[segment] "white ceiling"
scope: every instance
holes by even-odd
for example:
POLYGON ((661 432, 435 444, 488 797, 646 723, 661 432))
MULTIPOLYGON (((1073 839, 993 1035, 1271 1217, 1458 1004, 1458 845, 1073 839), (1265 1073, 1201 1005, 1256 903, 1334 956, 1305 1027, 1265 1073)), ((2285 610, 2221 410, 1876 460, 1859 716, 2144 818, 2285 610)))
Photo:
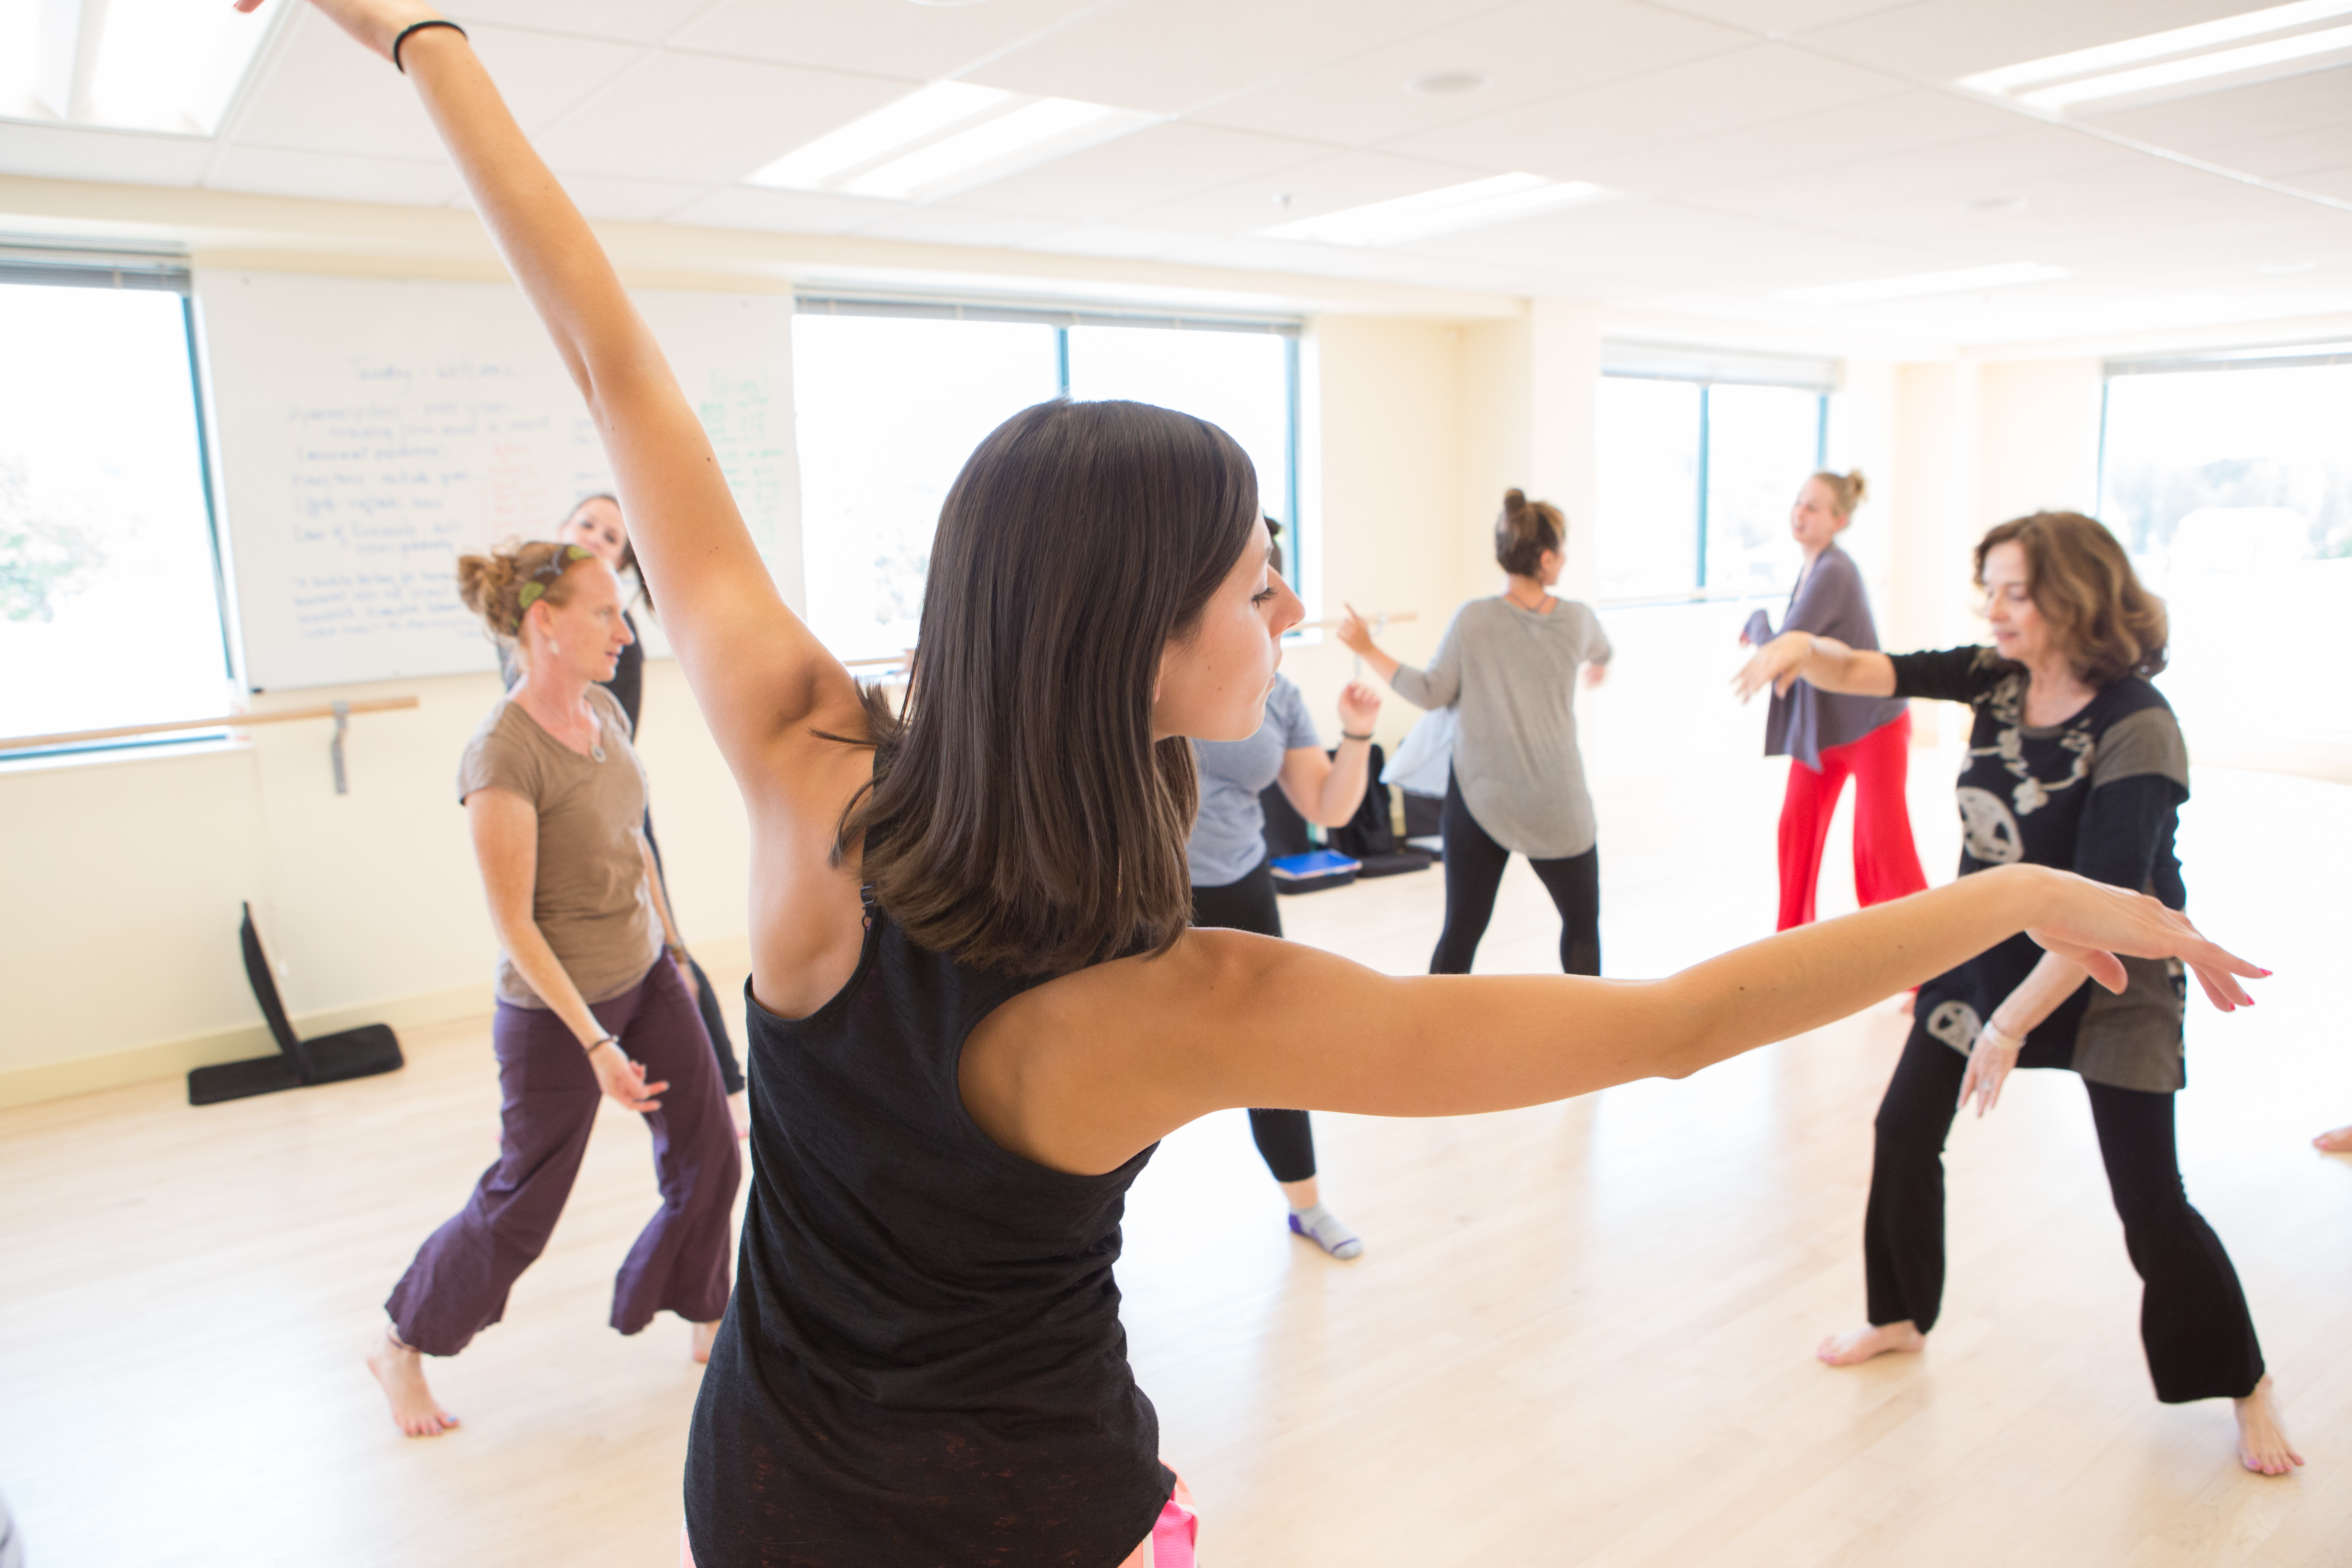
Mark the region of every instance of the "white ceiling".
MULTIPOLYGON (((2352 311, 2352 65, 2056 122, 1955 89, 1963 74, 2251 10, 2260 0, 992 0, 950 6, 897 0, 470 0, 456 8, 526 128, 591 216, 1256 269, 1596 300, 1622 308, 1979 342, 2352 311), (744 174, 925 82, 947 78, 1150 111, 1164 122, 927 205, 751 187, 744 174), (1520 169, 1614 187, 1626 199, 1373 251, 1255 237, 1270 225, 1520 169), (1984 293, 1836 308, 1786 303, 1784 290, 2021 260, 2065 267, 2071 277, 1984 293), (1432 98, 1404 83, 1437 70, 1484 74, 1479 92, 1432 98)), ((0 121, 0 172, 432 207, 463 199, 408 85, 307 9, 285 19, 217 140, 0 121)))

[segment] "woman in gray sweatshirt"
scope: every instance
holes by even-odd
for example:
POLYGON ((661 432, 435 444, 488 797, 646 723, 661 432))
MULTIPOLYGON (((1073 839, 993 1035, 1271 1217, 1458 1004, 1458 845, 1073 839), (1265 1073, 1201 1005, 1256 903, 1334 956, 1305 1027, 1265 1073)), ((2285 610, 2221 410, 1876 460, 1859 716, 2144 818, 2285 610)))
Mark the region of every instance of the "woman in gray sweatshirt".
POLYGON ((1458 610, 1426 670, 1405 666, 1376 647, 1364 622, 1350 609, 1337 635, 1407 700, 1425 710, 1459 707, 1459 728, 1441 826, 1447 900, 1444 926, 1431 963, 1432 973, 1467 973, 1491 916, 1499 880, 1511 852, 1526 855, 1562 915, 1561 965, 1568 974, 1600 974, 1599 889, 1595 821, 1577 746, 1573 703, 1577 669, 1584 665, 1586 684, 1599 685, 1612 650, 1591 606, 1550 595, 1562 567, 1565 525, 1559 508, 1508 490, 1496 525, 1496 556, 1510 580, 1503 595, 1469 601, 1458 610))

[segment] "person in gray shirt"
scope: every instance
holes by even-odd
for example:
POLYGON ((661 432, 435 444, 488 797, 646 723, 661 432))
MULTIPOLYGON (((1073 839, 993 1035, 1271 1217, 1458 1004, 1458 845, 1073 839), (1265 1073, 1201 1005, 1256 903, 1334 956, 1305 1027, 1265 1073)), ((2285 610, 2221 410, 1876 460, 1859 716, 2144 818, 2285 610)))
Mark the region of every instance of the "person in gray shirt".
POLYGON ((1579 666, 1588 685, 1599 685, 1613 651, 1591 606, 1550 595, 1564 564, 1565 521, 1559 509, 1511 489, 1496 523, 1496 557, 1510 579, 1504 595, 1467 602, 1457 611, 1426 670, 1408 667, 1378 647, 1362 618, 1350 608, 1337 635, 1406 700, 1425 710, 1459 707, 1459 728, 1441 826, 1447 898, 1444 926, 1430 965, 1432 973, 1467 973, 1490 918, 1503 870, 1514 851, 1527 857, 1562 915, 1561 965, 1568 974, 1600 974, 1597 830, 1576 741, 1573 699, 1579 666))
MULTIPOLYGON (((1284 934, 1267 852, 1263 791, 1278 783, 1301 816, 1328 827, 1343 826, 1354 817, 1368 787, 1372 731, 1381 701, 1371 687, 1351 681, 1339 698, 1342 738, 1335 753, 1325 753, 1304 697, 1289 679, 1277 674, 1266 699, 1264 720, 1255 735, 1239 742, 1192 742, 1199 781, 1199 808, 1187 845, 1194 926, 1241 930, 1277 938, 1284 934)), ((1309 1114, 1301 1109, 1255 1108, 1248 1112, 1255 1142, 1289 1204, 1288 1228, 1343 1261, 1362 1253, 1361 1238, 1321 1204, 1309 1114)), ((1268 518, 1269 531, 1279 534, 1279 524, 1268 518)), ((1278 543, 1273 567, 1281 570, 1278 543)))

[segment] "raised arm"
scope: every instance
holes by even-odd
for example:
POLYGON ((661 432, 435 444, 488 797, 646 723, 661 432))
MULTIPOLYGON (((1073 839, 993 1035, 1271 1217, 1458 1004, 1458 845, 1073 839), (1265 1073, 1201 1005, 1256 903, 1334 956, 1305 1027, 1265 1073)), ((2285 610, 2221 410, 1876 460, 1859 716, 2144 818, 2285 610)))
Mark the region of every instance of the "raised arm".
POLYGON ((1683 1077, 1714 1062, 1818 1027, 1941 972, 2023 929, 2116 990, 2126 981, 2115 953, 2186 958, 2223 1007, 2249 999, 2233 976, 2263 973, 2220 950, 2157 900, 2039 867, 2018 866, 1974 875, 1948 886, 1755 942, 1664 980, 1634 983, 1562 976, 1392 978, 1307 947, 1231 931, 1192 931, 1164 958, 1120 960, 1056 980, 1002 1007, 973 1034, 961 1068, 965 1102, 982 1127, 1004 1146, 1058 1170, 1095 1173, 1112 1169, 1157 1138, 1213 1110, 1261 1103, 1387 1115, 1459 1115, 1544 1102, 1649 1076, 1683 1077))
POLYGON ((1784 696, 1800 679, 1824 691, 1883 697, 1895 693, 1894 663, 1882 652, 1854 649, 1837 639, 1803 631, 1790 631, 1775 637, 1755 652, 1732 682, 1743 703, 1767 685, 1784 696))
POLYGON ((1343 689, 1339 703, 1342 734, 1335 754, 1327 754, 1318 744, 1288 748, 1277 780, 1294 808, 1307 820, 1328 828, 1346 826, 1354 816, 1368 789, 1371 729, 1379 714, 1379 695, 1363 683, 1351 681, 1343 689))
MULTIPOLYGON (((794 773, 774 754, 814 727, 861 735, 864 724, 853 680, 782 601, 741 519, 704 431, 589 226, 520 131, 465 37, 437 26, 407 35, 400 60, 459 171, 476 208, 582 393, 610 461, 635 544, 697 699, 746 796, 793 791, 794 773)), ((337 25, 386 60, 402 29, 438 14, 414 0, 313 0, 337 25)), ((808 802, 806 809, 827 818, 839 810, 839 800, 808 802)), ((262 0, 236 0, 239 10, 255 10, 262 0)))

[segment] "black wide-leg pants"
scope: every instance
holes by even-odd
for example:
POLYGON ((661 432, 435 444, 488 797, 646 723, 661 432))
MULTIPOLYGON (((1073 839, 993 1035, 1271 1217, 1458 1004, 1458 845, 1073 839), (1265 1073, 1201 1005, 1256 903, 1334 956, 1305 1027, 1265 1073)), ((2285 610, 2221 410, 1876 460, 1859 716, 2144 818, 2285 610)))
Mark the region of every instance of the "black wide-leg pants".
MULTIPOLYGON (((2168 1404, 2252 1394, 2265 1367, 2242 1287, 2221 1240, 2187 1199, 2178 1161, 2172 1094, 2126 1089, 2085 1080, 2101 1151, 2131 1261, 2144 1281, 2140 1331, 2158 1399, 2168 1404)), ((1946 1268, 1943 1150, 1957 1108, 1967 1059, 1916 1023, 1876 1117, 1874 1163, 1865 1220, 1865 1256, 1869 1321, 1874 1326, 1909 1321, 1924 1333, 1937 1321, 1946 1268)))
MULTIPOLYGON (((1278 938, 1283 935, 1276 894, 1268 860, 1263 859, 1250 871, 1230 885, 1192 888, 1192 926, 1239 930, 1278 938)), ((1313 1179, 1317 1172, 1309 1113, 1302 1110, 1251 1109, 1248 1113, 1255 1142, 1276 1182, 1292 1183, 1313 1179)))

